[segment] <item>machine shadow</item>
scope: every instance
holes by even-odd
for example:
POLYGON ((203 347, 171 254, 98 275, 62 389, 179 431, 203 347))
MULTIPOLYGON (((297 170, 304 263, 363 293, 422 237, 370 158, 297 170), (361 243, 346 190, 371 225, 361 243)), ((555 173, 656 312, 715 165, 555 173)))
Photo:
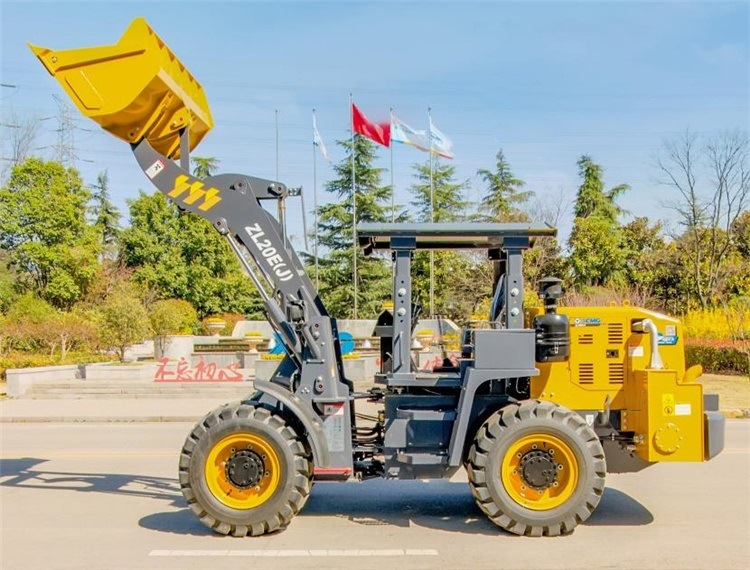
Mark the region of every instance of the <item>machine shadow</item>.
MULTIPOLYGON (((85 493, 100 493, 152 499, 164 502, 173 507, 179 507, 181 510, 149 515, 143 519, 157 518, 154 524, 160 531, 159 517, 178 515, 179 523, 169 523, 181 534, 212 535, 212 531, 203 526, 187 508, 176 479, 128 474, 63 472, 47 470, 41 466, 47 459, 26 457, 28 458, 0 458, 0 486, 7 487, 73 491, 85 493)), ((151 527, 138 521, 141 526, 151 527)))
MULTIPOLYGON (((508 533, 502 533, 478 508, 471 494, 467 483, 437 480, 431 481, 398 481, 371 480, 360 484, 316 484, 307 504, 299 516, 333 516, 344 517, 357 524, 407 527, 411 524, 440 530, 477 534, 515 536, 508 533)), ((598 508, 585 524, 593 526, 638 526, 650 524, 655 519, 646 507, 625 493, 614 488, 606 488, 598 508)))
MULTIPOLYGON (((426 481, 388 481, 375 479, 359 483, 316 483, 306 505, 299 516, 304 517, 330 516, 346 518, 353 523, 361 525, 407 527, 412 525, 446 531, 476 534, 514 536, 502 532, 486 518, 476 505, 467 483, 440 480, 426 481)), ((142 517, 138 522, 140 527, 159 532, 186 535, 221 537, 207 528, 187 509, 176 479, 128 474, 84 473, 57 472, 43 469, 40 465, 48 460, 40 458, 0 459, 0 486, 10 487, 74 491, 86 493, 102 493, 153 499, 180 509, 158 512, 142 517)), ((653 522, 654 517, 646 507, 625 493, 614 488, 606 488, 599 506, 586 524, 592 526, 641 526, 653 522)))

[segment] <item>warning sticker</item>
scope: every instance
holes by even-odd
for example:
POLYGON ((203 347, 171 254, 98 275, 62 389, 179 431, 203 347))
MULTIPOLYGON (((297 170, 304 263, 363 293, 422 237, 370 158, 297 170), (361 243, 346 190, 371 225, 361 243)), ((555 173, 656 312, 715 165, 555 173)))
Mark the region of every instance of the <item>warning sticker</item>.
POLYGON ((342 415, 331 415, 324 420, 324 431, 329 450, 332 452, 339 452, 344 451, 344 435, 345 417, 342 415))
POLYGON ((345 422, 344 403, 333 403, 331 404, 324 404, 323 411, 326 416, 323 423, 324 432, 330 452, 339 452, 344 451, 345 447, 344 439, 345 435, 345 422))
POLYGON ((687 416, 691 415, 692 410, 691 409, 691 403, 680 403, 675 405, 675 416, 687 416))
POLYGON ((145 172, 150 179, 154 178, 165 169, 165 165, 163 161, 158 160, 145 170, 145 172))

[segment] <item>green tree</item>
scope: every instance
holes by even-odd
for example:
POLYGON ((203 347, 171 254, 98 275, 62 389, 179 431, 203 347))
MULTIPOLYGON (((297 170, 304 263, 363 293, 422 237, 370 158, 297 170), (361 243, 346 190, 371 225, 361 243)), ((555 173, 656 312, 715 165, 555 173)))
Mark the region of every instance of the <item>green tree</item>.
POLYGON ((197 313, 191 304, 187 301, 176 299, 168 299, 155 302, 149 308, 149 317, 151 325, 155 335, 191 334, 193 330, 198 324, 198 318, 197 313))
POLYGON ((111 199, 109 188, 108 172, 106 170, 97 174, 97 183, 93 185, 94 191, 92 194, 92 204, 90 211, 93 217, 94 225, 98 232, 104 258, 112 258, 117 257, 115 253, 117 236, 121 230, 120 225, 120 212, 111 199))
POLYGON ((585 286, 604 286, 614 283, 620 283, 623 276, 622 270, 625 262, 625 252, 622 246, 622 239, 620 233, 613 230, 613 225, 611 221, 601 216, 592 216, 584 218, 576 218, 570 239, 571 251, 569 259, 576 283, 585 286))
POLYGON ((574 281, 581 286, 600 286, 623 280, 625 258, 622 247, 622 233, 617 219, 622 211, 616 202, 617 198, 630 187, 626 184, 620 184, 605 192, 602 167, 592 161, 590 157, 584 155, 578 161, 579 171, 582 181, 577 193, 574 209, 575 218, 569 242, 570 252, 569 262, 573 272, 574 281))
MULTIPOLYGON (((416 210, 418 222, 454 222, 466 219, 469 202, 463 197, 468 182, 455 182, 455 167, 439 160, 434 160, 432 164, 432 185, 430 181, 430 161, 413 165, 415 181, 410 188, 413 198, 412 205, 416 210)), ((434 288, 434 313, 455 316, 458 311, 456 307, 464 307, 461 299, 474 297, 464 291, 459 292, 459 281, 453 279, 451 275, 470 273, 470 261, 465 253, 454 251, 433 252, 434 288)), ((415 297, 427 309, 429 308, 430 276, 430 252, 418 252, 414 257, 412 270, 413 286, 415 297)))
POLYGON ((170 335, 185 334, 192 334, 198 323, 197 313, 193 307, 188 301, 177 299, 168 299, 155 302, 149 307, 148 312, 151 327, 155 336, 155 342, 163 355, 169 345, 170 339, 166 338, 170 335))
POLYGON ((646 294, 658 294, 658 283, 663 279, 666 268, 666 243, 662 235, 662 227, 660 222, 651 225, 647 217, 639 217, 622 227, 623 247, 625 253, 624 272, 628 285, 646 294))
POLYGON ((746 260, 750 261, 750 208, 739 215, 737 217, 732 224, 731 228, 732 238, 737 250, 746 260))
POLYGON ((64 308, 72 306, 84 293, 97 271, 97 259, 100 249, 95 230, 86 223, 86 208, 91 196, 84 186, 77 171, 54 162, 46 162, 37 158, 31 158, 13 167, 7 187, 0 189, 0 247, 8 253, 10 266, 16 270, 20 284, 24 289, 33 291, 57 307, 64 308))
POLYGON ((533 196, 533 192, 524 190, 525 182, 515 177, 501 149, 497 152, 495 170, 483 169, 478 170, 477 174, 487 185, 486 192, 481 202, 482 211, 479 217, 485 221, 496 222, 527 221, 527 216, 520 208, 533 196))
POLYGON ((452 222, 464 220, 469 203, 464 197, 464 192, 468 185, 467 181, 455 182, 455 167, 439 160, 435 159, 432 166, 432 185, 430 181, 430 161, 413 165, 415 182, 410 189, 414 198, 411 203, 416 209, 418 222, 452 222))
POLYGON ((193 156, 191 159, 193 166, 193 175, 197 178, 204 179, 213 175, 220 162, 220 160, 214 157, 203 157, 193 156))
POLYGON ((590 216, 598 215, 616 224, 619 216, 623 211, 616 203, 617 198, 631 187, 627 184, 620 184, 606 191, 604 190, 603 171, 601 166, 597 164, 587 155, 582 155, 578 162, 579 174, 583 182, 578 190, 574 208, 574 217, 579 218, 586 218, 590 216))
POLYGON ((101 343, 105 346, 116 350, 121 360, 124 359, 125 350, 133 344, 140 342, 150 336, 152 332, 146 310, 137 293, 132 286, 124 286, 117 289, 107 298, 99 312, 99 336, 101 343))
POLYGON ((263 315, 260 297, 248 278, 242 274, 239 263, 228 245, 209 222, 192 213, 182 213, 160 193, 150 195, 142 193, 130 203, 130 225, 120 236, 120 253, 123 264, 132 269, 134 281, 153 291, 158 299, 183 299, 190 302, 201 316, 226 312, 239 313, 255 319, 263 315))
POLYGON ((676 241, 684 264, 681 271, 690 273, 690 296, 697 301, 703 309, 721 304, 726 291, 727 273, 733 271, 733 250, 742 243, 733 238, 735 224, 740 220, 740 228, 750 201, 750 139, 745 131, 724 132, 708 139, 689 131, 682 136, 665 142, 655 162, 664 182, 669 187, 676 201, 671 204, 684 231, 676 241))
POLYGON ((17 277, 14 270, 9 265, 10 257, 8 253, 0 248, 0 314, 5 313, 10 307, 18 295, 18 288, 17 277))
MULTIPOLYGON (((363 137, 355 135, 353 148, 350 140, 336 141, 345 151, 346 157, 333 166, 337 178, 326 183, 325 190, 334 196, 333 201, 318 208, 319 230, 319 243, 325 252, 320 261, 320 292, 330 313, 337 318, 350 318, 354 316, 353 260, 354 256, 353 243, 354 238, 351 163, 352 151, 354 156, 356 187, 357 222, 388 222, 391 217, 390 204, 391 188, 381 184, 383 169, 374 167, 373 163, 377 157, 375 144, 363 137)), ((390 297, 391 269, 384 259, 378 256, 365 257, 358 247, 357 252, 357 292, 358 318, 371 318, 380 312, 383 302, 390 297)))

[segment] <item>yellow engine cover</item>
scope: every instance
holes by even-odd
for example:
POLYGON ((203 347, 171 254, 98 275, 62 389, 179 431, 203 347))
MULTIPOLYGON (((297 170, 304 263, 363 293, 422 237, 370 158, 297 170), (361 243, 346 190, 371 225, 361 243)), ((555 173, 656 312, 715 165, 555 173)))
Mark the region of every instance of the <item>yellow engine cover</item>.
MULTIPOLYGON (((703 407, 702 386, 694 380, 700 374, 692 369, 686 374, 681 326, 679 320, 644 309, 629 306, 609 307, 562 307, 559 312, 568 316, 570 324, 570 358, 565 362, 536 363, 541 375, 531 378, 531 397, 555 402, 571 409, 591 411, 608 409, 621 411, 621 431, 635 432, 636 453, 646 461, 699 461, 703 459, 703 407), (632 323, 647 318, 655 322, 659 335, 659 351, 664 364, 664 370, 649 370, 651 351, 649 334, 632 332, 632 323)), ((531 310, 527 312, 528 327, 539 310, 531 310)))

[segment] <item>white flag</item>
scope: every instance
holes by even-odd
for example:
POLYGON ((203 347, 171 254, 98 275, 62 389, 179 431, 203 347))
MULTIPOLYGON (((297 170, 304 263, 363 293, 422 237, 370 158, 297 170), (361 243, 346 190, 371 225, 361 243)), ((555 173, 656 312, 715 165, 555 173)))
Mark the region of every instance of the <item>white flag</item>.
POLYGON ((427 134, 424 130, 418 130, 414 129, 399 119, 393 114, 391 114, 391 141, 409 145, 426 152, 428 151, 427 134))
POLYGON ((313 144, 318 147, 323 157, 330 163, 331 161, 326 148, 318 131, 316 123, 316 118, 313 112, 313 144))
POLYGON ((453 148, 453 144, 449 138, 440 131, 433 125, 431 117, 429 122, 431 147, 432 152, 444 158, 450 159, 454 159, 453 148))

